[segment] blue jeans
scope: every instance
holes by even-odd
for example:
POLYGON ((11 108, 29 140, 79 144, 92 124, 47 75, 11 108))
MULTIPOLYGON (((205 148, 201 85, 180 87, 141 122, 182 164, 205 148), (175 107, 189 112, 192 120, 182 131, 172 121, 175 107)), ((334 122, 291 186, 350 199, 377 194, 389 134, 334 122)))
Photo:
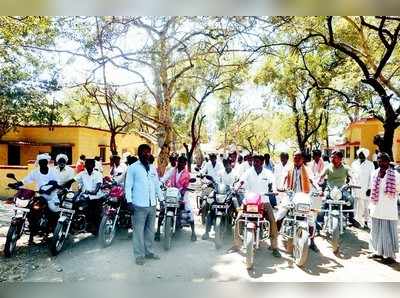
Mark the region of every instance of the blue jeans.
POLYGON ((156 210, 156 206, 148 207, 139 207, 134 205, 133 217, 132 221, 133 225, 133 252, 135 257, 144 257, 147 255, 154 253, 153 249, 155 229, 156 210))

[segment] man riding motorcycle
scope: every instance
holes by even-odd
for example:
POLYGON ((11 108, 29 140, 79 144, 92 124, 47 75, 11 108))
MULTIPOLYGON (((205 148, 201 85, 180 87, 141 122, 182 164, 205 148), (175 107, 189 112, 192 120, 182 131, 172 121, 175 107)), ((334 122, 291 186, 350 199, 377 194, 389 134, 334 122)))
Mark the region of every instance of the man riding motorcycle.
POLYGON ((200 171, 202 175, 208 175, 212 177, 215 180, 215 182, 218 177, 218 173, 223 170, 223 168, 222 164, 218 161, 217 162, 217 158, 216 154, 212 153, 209 155, 210 161, 208 161, 200 171))
MULTIPOLYGON (((56 161, 57 165, 54 169, 57 176, 57 182, 60 187, 64 187, 63 186, 68 184, 75 176, 75 172, 71 167, 67 165, 68 159, 68 157, 64 154, 58 154, 56 157, 56 161)), ((66 188, 69 188, 69 184, 68 187, 66 188)))
MULTIPOLYGON (((231 163, 229 159, 224 159, 223 162, 224 169, 219 172, 217 179, 213 182, 220 183, 221 183, 230 187, 232 187, 234 183, 237 179, 236 177, 236 173, 232 170, 231 163)), ((209 238, 209 233, 211 229, 212 223, 214 222, 215 216, 215 210, 211 209, 208 213, 207 215, 206 226, 206 230, 202 237, 203 240, 208 240, 209 238)))
MULTIPOLYGON (((287 189, 292 191, 295 193, 310 193, 312 188, 312 179, 311 181, 312 174, 309 169, 305 166, 302 152, 298 151, 293 154, 293 166, 289 170, 284 183, 287 189)), ((315 220, 313 220, 311 224, 309 221, 310 244, 309 247, 316 252, 318 252, 318 249, 314 242, 315 230, 315 220)), ((277 226, 279 232, 283 221, 287 214, 288 210, 285 206, 280 206, 277 216, 277 226)))
MULTIPOLYGON (((36 163, 39 167, 33 170, 20 182, 15 183, 14 185, 19 187, 26 184, 35 183, 40 195, 46 199, 49 212, 48 216, 50 228, 55 225, 51 224, 57 222, 57 215, 59 202, 57 194, 55 191, 58 187, 57 180, 57 175, 53 168, 48 167, 48 162, 52 159, 48 153, 37 155, 36 163), (45 185, 52 185, 49 189, 45 190, 39 189, 45 185)), ((29 244, 33 243, 33 233, 29 240, 29 244)))
POLYGON ((101 220, 101 211, 102 207, 100 198, 101 198, 103 194, 100 190, 103 182, 102 174, 98 171, 94 171, 95 165, 95 160, 86 158, 85 161, 85 169, 73 179, 79 183, 79 191, 89 195, 90 200, 89 203, 89 208, 90 212, 89 214, 90 218, 89 222, 93 223, 95 226, 91 227, 94 232, 96 232, 101 220))
POLYGON ((127 165, 125 163, 121 163, 121 159, 120 156, 116 155, 115 155, 112 157, 113 161, 113 165, 110 170, 110 176, 115 180, 117 184, 123 185, 124 183, 127 169, 127 165))
MULTIPOLYGON (((180 156, 178 159, 177 165, 172 171, 168 171, 160 180, 162 183, 166 184, 170 187, 174 187, 179 189, 181 193, 184 202, 185 210, 189 215, 189 220, 192 233, 191 236, 191 241, 196 241, 197 237, 195 233, 194 216, 193 210, 190 203, 189 196, 189 192, 187 191, 188 185, 189 187, 190 174, 186 166, 187 164, 187 158, 184 156, 180 156)), ((155 240, 160 242, 160 230, 164 216, 165 210, 163 204, 163 200, 160 203, 160 212, 158 222, 157 231, 155 235, 155 240)))
MULTIPOLYGON (((275 181, 271 171, 266 170, 263 166, 264 158, 262 155, 257 155, 253 157, 253 166, 246 171, 240 179, 240 185, 244 186, 246 192, 252 192, 260 195, 263 201, 265 213, 263 217, 270 222, 270 232, 272 252, 274 257, 282 257, 278 249, 278 244, 277 240, 278 236, 278 231, 272 207, 269 202, 269 198, 264 193, 276 192, 275 181)), ((238 250, 241 245, 240 243, 239 230, 239 221, 236 221, 235 226, 234 245, 234 249, 238 250)), ((241 214, 240 210, 237 218, 241 218, 241 214)))

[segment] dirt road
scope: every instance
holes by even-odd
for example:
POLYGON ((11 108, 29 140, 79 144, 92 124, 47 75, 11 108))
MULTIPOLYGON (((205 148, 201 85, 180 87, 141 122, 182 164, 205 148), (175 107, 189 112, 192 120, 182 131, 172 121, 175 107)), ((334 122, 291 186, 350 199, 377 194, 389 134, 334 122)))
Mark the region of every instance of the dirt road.
MULTIPOLYGON (((255 270, 247 271, 243 262, 245 257, 239 253, 229 251, 231 243, 228 239, 222 249, 216 250, 212 240, 206 241, 201 240, 201 234, 205 231, 199 222, 197 228, 198 242, 190 242, 190 231, 186 230, 182 231, 173 242, 171 250, 167 252, 163 251, 161 243, 156 243, 156 250, 162 259, 158 261, 149 261, 143 266, 135 266, 132 250, 132 241, 130 236, 123 232, 119 234, 116 240, 111 247, 103 249, 98 246, 95 238, 89 234, 79 236, 69 240, 63 252, 58 257, 51 257, 48 251, 47 246, 43 244, 32 247, 27 247, 27 239, 18 242, 18 255, 12 259, 5 259, 1 254, 0 261, 0 281, 36 281, 57 282, 125 280, 139 282, 159 280, 166 281, 191 281, 196 282, 209 281, 287 281, 291 282, 338 281, 350 282, 373 281, 400 281, 400 265, 388 266, 367 258, 368 252, 368 235, 366 231, 350 228, 343 236, 342 255, 338 258, 332 253, 330 245, 323 237, 317 237, 316 242, 320 250, 319 254, 310 252, 308 265, 302 269, 293 264, 291 256, 285 253, 282 245, 280 245, 282 258, 278 259, 273 257, 267 247, 263 247, 257 252, 255 270)), ((0 249, 3 250, 10 215, 8 206, 0 202, 0 249)))

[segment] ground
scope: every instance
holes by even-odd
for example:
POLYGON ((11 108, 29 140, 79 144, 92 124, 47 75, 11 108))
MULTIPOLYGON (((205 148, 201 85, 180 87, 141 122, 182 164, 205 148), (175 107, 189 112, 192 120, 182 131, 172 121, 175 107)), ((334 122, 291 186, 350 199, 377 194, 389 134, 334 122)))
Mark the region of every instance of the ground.
POLYGON ((207 241, 200 240, 205 228, 197 221, 198 242, 190 242, 190 230, 184 230, 173 241, 171 250, 167 252, 163 251, 161 243, 155 243, 156 252, 162 257, 159 261, 147 261, 143 267, 135 265, 133 256, 131 235, 121 230, 112 246, 104 249, 99 247, 95 237, 88 234, 77 236, 67 242, 64 250, 58 257, 51 257, 45 244, 28 247, 26 236, 19 241, 17 255, 11 259, 6 259, 2 254, 10 216, 10 206, 0 202, 0 281, 60 282, 126 280, 140 282, 157 280, 168 281, 262 281, 319 282, 327 281, 358 282, 400 281, 400 265, 388 266, 367 258, 368 252, 368 239, 369 235, 366 231, 353 228, 348 229, 343 236, 342 253, 339 257, 332 253, 330 244, 323 237, 317 237, 316 243, 320 250, 320 253, 310 252, 308 264, 305 268, 299 268, 293 262, 291 256, 285 253, 282 243, 280 243, 282 258, 273 258, 267 244, 257 252, 254 271, 245 270, 244 257, 241 253, 230 251, 231 241, 227 239, 222 249, 216 250, 211 239, 207 241))

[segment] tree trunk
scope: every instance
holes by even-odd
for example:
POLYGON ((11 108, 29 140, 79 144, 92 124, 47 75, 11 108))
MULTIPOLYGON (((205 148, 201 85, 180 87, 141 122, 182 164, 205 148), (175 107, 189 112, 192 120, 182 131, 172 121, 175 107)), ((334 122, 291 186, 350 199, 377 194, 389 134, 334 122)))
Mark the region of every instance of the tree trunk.
POLYGON ((163 127, 161 127, 161 132, 158 137, 159 137, 159 144, 161 148, 158 158, 158 172, 161 178, 163 176, 166 168, 168 166, 171 147, 173 139, 173 134, 171 116, 171 109, 169 100, 165 100, 159 111, 159 122, 163 123, 163 127))
POLYGON ((394 120, 390 119, 386 119, 384 125, 384 131, 383 142, 381 142, 381 145, 379 149, 381 152, 385 152, 389 154, 392 160, 394 160, 393 155, 393 151, 392 151, 394 135, 396 127, 396 124, 394 120))
POLYGON ((116 139, 116 133, 115 131, 111 131, 110 142, 110 150, 112 155, 116 155, 118 154, 117 150, 116 139))

